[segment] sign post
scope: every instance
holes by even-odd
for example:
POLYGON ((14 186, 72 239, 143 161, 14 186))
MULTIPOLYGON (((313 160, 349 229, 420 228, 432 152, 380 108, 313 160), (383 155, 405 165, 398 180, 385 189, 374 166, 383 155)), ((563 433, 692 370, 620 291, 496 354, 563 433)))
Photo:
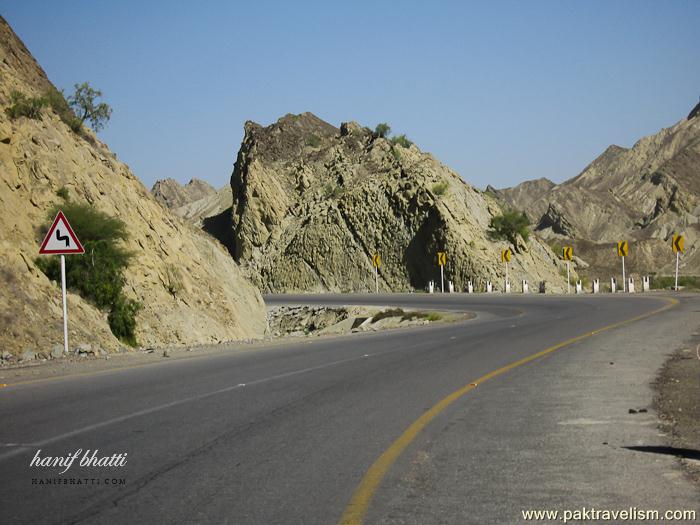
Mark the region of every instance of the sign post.
POLYGON ((572 246, 563 246, 563 257, 566 261, 567 269, 567 294, 571 293, 570 292, 570 262, 572 259, 573 254, 573 250, 572 246))
POLYGON ((379 294, 378 293, 378 269, 381 264, 381 258, 380 254, 376 253, 372 256, 372 259, 375 270, 375 293, 379 294))
POLYGON ((443 294, 444 292, 444 267, 446 263, 446 252, 439 252, 437 253, 438 263, 440 267, 441 279, 441 290, 443 294))
POLYGON ((683 235, 678 234, 674 234, 672 242, 672 248, 676 256, 675 279, 675 283, 674 290, 678 291, 679 265, 680 254, 684 251, 684 239, 683 235))
POLYGON ((621 257, 622 261, 622 268, 623 288, 623 292, 627 292, 627 284, 625 274, 625 258, 628 254, 629 250, 629 246, 627 241, 619 241, 617 244, 617 254, 621 257))
POLYGON ((62 295, 63 317, 64 354, 68 354, 68 324, 67 303, 66 282, 65 259, 65 254, 83 254, 85 250, 75 234, 62 211, 59 211, 47 233, 40 247, 39 253, 43 255, 55 254, 60 255, 62 295))
POLYGON ((509 289, 508 276, 508 262, 511 260, 512 252, 509 247, 501 251, 501 258, 502 262, 505 262, 505 276, 504 289, 504 293, 508 293, 509 289))

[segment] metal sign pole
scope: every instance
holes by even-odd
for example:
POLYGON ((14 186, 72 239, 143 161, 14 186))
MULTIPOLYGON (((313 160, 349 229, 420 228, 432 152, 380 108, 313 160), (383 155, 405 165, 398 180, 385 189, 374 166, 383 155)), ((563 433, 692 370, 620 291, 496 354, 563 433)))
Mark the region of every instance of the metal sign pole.
POLYGON ((504 294, 507 290, 508 282, 508 263, 506 259, 505 266, 505 275, 504 290, 504 294))
POLYGON ((67 308, 66 285, 65 259, 65 255, 61 254, 60 258, 61 262, 61 275, 62 293, 63 315, 64 348, 65 355, 68 355, 68 325, 67 308))
POLYGON ((626 292, 627 290, 627 286, 625 274, 625 257, 623 256, 621 257, 622 261, 622 267, 623 287, 623 292, 626 292))
POLYGON ((568 259, 567 262, 567 294, 570 294, 570 265, 568 259))
POLYGON ((440 265, 441 271, 441 290, 443 294, 444 292, 444 274, 443 270, 444 266, 442 264, 440 265))
POLYGON ((678 250, 676 253, 676 258, 675 279, 675 288, 674 286, 675 291, 678 291, 678 287, 679 267, 679 263, 680 253, 678 250))
POLYGON ((375 266, 375 293, 379 294, 378 293, 378 266, 375 266))

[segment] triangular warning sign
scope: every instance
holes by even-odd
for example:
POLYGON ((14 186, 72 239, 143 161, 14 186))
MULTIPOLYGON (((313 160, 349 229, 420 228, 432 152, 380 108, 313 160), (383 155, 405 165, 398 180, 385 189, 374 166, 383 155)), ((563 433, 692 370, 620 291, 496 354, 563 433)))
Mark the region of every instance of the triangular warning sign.
POLYGON ((73 231, 62 211, 59 211, 52 225, 42 243, 39 252, 41 254, 81 254, 85 252, 84 248, 73 231))

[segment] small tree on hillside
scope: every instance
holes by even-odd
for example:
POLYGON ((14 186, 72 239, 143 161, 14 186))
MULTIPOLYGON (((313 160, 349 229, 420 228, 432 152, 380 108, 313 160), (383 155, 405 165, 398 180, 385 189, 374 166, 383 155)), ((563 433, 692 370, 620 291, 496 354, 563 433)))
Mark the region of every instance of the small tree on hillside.
POLYGON ((387 138, 391 130, 391 127, 386 123, 381 123, 376 126, 374 133, 375 137, 382 138, 387 138))
POLYGON ((490 229, 489 233, 492 237, 510 242, 511 244, 516 245, 517 237, 519 234, 526 242, 529 237, 529 228, 530 222, 527 216, 524 212, 519 212, 515 210, 506 210, 503 214, 492 217, 489 224, 490 229))
POLYGON ((96 99, 102 97, 102 91, 93 89, 87 81, 81 84, 75 84, 75 93, 68 98, 68 103, 82 125, 86 120, 90 122, 92 129, 99 132, 109 120, 111 116, 112 110, 110 106, 103 102, 97 103, 96 99))

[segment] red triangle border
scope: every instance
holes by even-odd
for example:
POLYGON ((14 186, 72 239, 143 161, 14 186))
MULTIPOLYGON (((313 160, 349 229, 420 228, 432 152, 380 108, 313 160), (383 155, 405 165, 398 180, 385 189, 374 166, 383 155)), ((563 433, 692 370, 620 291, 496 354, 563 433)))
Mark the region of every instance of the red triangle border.
POLYGON ((53 222, 44 239, 39 250, 39 254, 81 254, 85 253, 85 249, 80 242, 71 227, 63 212, 59 210, 57 215, 53 222), (68 229, 68 233, 77 246, 75 249, 67 250, 48 250, 46 247, 57 225, 60 220, 62 220, 68 229))

